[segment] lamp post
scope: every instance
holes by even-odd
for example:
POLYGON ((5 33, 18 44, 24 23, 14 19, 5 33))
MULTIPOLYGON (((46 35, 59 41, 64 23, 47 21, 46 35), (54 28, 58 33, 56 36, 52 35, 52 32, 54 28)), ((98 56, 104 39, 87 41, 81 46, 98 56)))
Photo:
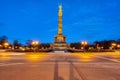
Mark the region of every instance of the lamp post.
POLYGON ((120 54, 120 43, 119 45, 118 43, 117 48, 120 54))
POLYGON ((116 43, 112 43, 112 47, 114 51, 115 50, 115 46, 118 45, 116 43))
POLYGON ((117 46, 118 50, 120 48, 120 44, 118 44, 117 46))
POLYGON ((87 41, 82 41, 81 43, 83 46, 84 52, 85 54, 85 46, 89 44, 88 43, 87 41))
POLYGON ((9 45, 9 44, 10 43, 6 42, 3 44, 6 49, 9 45))
POLYGON ((31 43, 33 46, 34 51, 36 51, 38 48, 39 42, 38 41, 34 41, 31 43))
POLYGON ((0 43, 0 49, 3 47, 0 43))

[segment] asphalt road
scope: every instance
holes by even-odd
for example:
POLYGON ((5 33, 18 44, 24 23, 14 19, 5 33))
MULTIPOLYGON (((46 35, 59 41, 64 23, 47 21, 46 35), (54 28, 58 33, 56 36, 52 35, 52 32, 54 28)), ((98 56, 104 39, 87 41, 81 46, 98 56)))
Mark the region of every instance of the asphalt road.
MULTIPOLYGON (((45 53, 41 54, 37 53, 33 53, 18 55, 7 55, 10 53, 2 53, 4 54, 0 54, 0 80, 120 80, 120 53, 76 53, 72 54, 66 53, 45 53)), ((18 54, 17 52, 16 54, 18 54)))

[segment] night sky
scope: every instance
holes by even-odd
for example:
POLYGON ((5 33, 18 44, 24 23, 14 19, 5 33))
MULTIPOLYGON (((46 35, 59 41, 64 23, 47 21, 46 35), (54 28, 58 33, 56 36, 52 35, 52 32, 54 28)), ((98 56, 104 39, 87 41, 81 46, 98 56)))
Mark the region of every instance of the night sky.
POLYGON ((22 42, 26 42, 25 41, 30 39, 34 40, 38 40, 43 43, 54 42, 54 37, 57 33, 58 23, 58 4, 62 3, 63 7, 63 34, 66 35, 67 39, 67 42, 77 42, 85 40, 86 41, 92 42, 98 40, 103 40, 108 39, 106 40, 113 39, 119 39, 120 37, 120 0, 60 0, 62 1, 58 0, 0 0, 0 36, 4 35, 8 36, 9 40, 12 41, 15 39, 19 39, 21 43, 22 42))

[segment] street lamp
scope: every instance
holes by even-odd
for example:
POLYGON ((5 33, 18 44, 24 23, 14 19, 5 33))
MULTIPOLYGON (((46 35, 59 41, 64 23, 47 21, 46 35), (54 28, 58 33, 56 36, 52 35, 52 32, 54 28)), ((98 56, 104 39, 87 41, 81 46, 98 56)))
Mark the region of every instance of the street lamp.
POLYGON ((5 47, 6 48, 10 45, 8 44, 10 43, 6 42, 3 44, 5 47))
POLYGON ((2 48, 2 45, 0 43, 0 48, 2 48))
POLYGON ((118 43, 117 48, 120 48, 120 44, 119 45, 118 43))
POLYGON ((112 46, 116 46, 116 43, 112 43, 112 46))
POLYGON ((88 43, 87 41, 83 41, 80 43, 84 46, 83 47, 85 53, 85 46, 89 44, 88 43))
POLYGON ((112 48, 115 49, 115 47, 117 44, 116 43, 112 43, 112 48))
POLYGON ((38 41, 34 41, 31 43, 34 47, 34 50, 35 52, 38 47, 39 43, 38 41))

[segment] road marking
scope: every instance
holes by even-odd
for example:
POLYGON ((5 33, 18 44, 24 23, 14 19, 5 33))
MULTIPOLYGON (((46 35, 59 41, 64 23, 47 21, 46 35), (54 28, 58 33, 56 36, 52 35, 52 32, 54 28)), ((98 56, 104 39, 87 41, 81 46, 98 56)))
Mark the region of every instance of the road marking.
MULTIPOLYGON (((71 62, 74 64, 118 64, 120 63, 115 63, 107 62, 103 63, 103 62, 92 63, 88 63, 76 62, 71 62)), ((34 65, 38 64, 43 65, 41 64, 46 65, 50 64, 49 65, 51 64, 54 65, 56 63, 54 62, 42 62, 38 63, 23 63, 26 64, 30 65, 28 64, 32 65, 36 64, 34 65)), ((71 63, 63 62, 59 62, 60 66, 61 65, 65 64, 63 65, 69 65, 71 63)))
POLYGON ((14 65, 25 64, 23 63, 3 63, 1 64, 0 65, 1 66, 5 66, 14 65))
MULTIPOLYGON (((51 65, 49 64, 54 65, 56 63, 54 62, 41 62, 39 63, 0 63, 0 66, 4 66, 17 65, 21 65, 19 64, 23 65, 21 64, 32 65, 51 65)), ((77 62, 73 62, 73 64, 87 64, 85 65, 94 64, 120 64, 118 63, 112 63, 104 62, 106 63, 101 62, 97 63, 85 63, 77 62)), ((59 62, 59 65, 69 65, 70 63, 63 62, 59 62)))
POLYGON ((100 57, 96 56, 99 58, 101 58, 107 60, 114 62, 120 63, 120 61, 115 59, 105 58, 107 57, 102 57, 98 56, 100 57))

